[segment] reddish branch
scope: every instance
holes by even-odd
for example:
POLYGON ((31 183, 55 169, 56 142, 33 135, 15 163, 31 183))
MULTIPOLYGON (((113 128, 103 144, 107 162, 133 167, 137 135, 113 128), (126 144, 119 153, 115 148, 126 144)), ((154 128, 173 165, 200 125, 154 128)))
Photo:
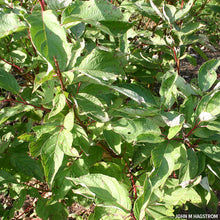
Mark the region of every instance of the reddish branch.
POLYGON ((80 85, 81 87, 81 82, 79 82, 77 89, 76 95, 77 94, 79 93, 80 85))
POLYGON ((169 48, 173 51, 175 62, 176 62, 178 75, 180 74, 180 67, 179 58, 178 60, 176 52, 175 47, 172 48, 172 47, 168 45, 169 48))
POLYGON ((39 2, 41 6, 42 11, 45 11, 45 4, 44 0, 39 0, 39 2))
MULTIPOLYGON (((129 166, 128 165, 126 161, 125 165, 128 171, 132 186, 132 189, 134 196, 135 201, 137 198, 137 186, 136 188, 134 177, 129 166)), ((133 212, 133 207, 130 213, 130 216, 135 220, 136 220, 136 219, 133 212)), ((132 202, 132 208, 134 204, 134 199, 132 202)))
POLYGON ((199 122, 195 124, 195 125, 189 132, 185 137, 187 137, 191 135, 196 128, 198 128, 198 127, 202 121, 199 121, 199 122))
MULTIPOLYGON (((60 82, 61 88, 63 93, 66 91, 63 81, 62 75, 60 70, 58 62, 55 57, 53 58, 55 63, 56 68, 56 72, 60 82)), ((68 99, 69 98, 66 98, 66 102, 69 108, 72 108, 71 104, 68 99)))
POLYGON ((132 173, 130 168, 126 162, 125 164, 128 170, 130 178, 132 185, 133 192, 134 194, 134 198, 137 199, 137 189, 135 184, 134 177, 132 173))
POLYGON ((38 197, 37 199, 36 197, 32 204, 25 209, 24 212, 19 215, 20 216, 18 216, 14 218, 19 219, 26 213, 31 209, 33 208, 35 202, 36 203, 38 201, 38 197))
POLYGON ((181 5, 181 9, 183 9, 184 4, 184 0, 182 0, 181 5))
POLYGON ((14 67, 20 71, 22 73, 25 71, 20 67, 13 63, 11 63, 4 59, 0 57, 0 61, 1 60, 6 63, 14 67))
POLYGON ((0 102, 10 102, 21 103, 25 105, 29 105, 33 107, 46 112, 50 112, 50 110, 43 107, 41 107, 31 104, 27 102, 22 98, 23 101, 16 100, 10 99, 1 100, 0 102))

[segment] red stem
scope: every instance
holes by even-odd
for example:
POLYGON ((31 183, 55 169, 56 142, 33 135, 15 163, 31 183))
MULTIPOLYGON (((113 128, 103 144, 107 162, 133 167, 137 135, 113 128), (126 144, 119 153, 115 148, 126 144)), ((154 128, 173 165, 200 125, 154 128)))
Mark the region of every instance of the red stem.
POLYGON ((17 217, 14 218, 19 219, 26 213, 34 206, 34 202, 35 204, 38 200, 38 199, 37 197, 36 201, 33 202, 30 206, 25 209, 23 213, 22 213, 17 217))
POLYGON ((185 137, 187 137, 191 135, 196 128, 198 128, 198 127, 202 121, 200 121, 196 124, 195 125, 189 132, 185 137))
MULTIPOLYGON (((12 102, 21 103, 25 105, 29 105, 33 107, 43 111, 50 112, 50 110, 43 107, 35 106, 37 105, 30 104, 25 101, 21 101, 10 99, 4 99, 6 100, 1 100, 0 102, 12 102)), ((23 97, 22 100, 24 100, 23 97)))
POLYGON ((44 0, 39 0, 39 2, 41 6, 42 11, 45 11, 45 4, 44 0))
POLYGON ((13 63, 11 63, 4 59, 0 57, 0 61, 1 60, 6 63, 16 68, 22 73, 25 71, 20 67, 13 63))
POLYGON ((182 0, 181 5, 181 9, 183 9, 184 4, 184 0, 182 0))
POLYGON ((77 89, 76 95, 77 94, 79 93, 80 85, 81 87, 81 82, 79 82, 77 89))
POLYGON ((174 47, 172 49, 172 47, 168 45, 169 48, 173 51, 175 62, 176 62, 178 75, 180 74, 180 70, 179 59, 177 57, 176 51, 174 47))
POLYGON ((134 177, 127 163, 125 163, 126 166, 128 170, 130 176, 131 184, 132 182, 132 187, 134 194, 134 198, 137 199, 137 191, 134 179, 134 177))
MULTIPOLYGON (((56 68, 56 72, 60 82, 62 91, 64 94, 65 88, 63 81, 61 72, 59 66, 58 62, 54 56, 54 60, 56 68)), ((66 102, 69 108, 73 108, 72 107, 68 99, 66 97, 66 102)))

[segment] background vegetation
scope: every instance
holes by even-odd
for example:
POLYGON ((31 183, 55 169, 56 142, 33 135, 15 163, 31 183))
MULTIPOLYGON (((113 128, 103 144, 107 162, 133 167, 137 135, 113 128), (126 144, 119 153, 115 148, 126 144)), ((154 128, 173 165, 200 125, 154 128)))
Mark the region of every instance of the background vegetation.
POLYGON ((41 0, 13 1, 0 0, 0 108, 0 190, 1 194, 0 215, 3 219, 20 219, 26 216, 48 219, 138 219, 167 219, 181 213, 217 213, 220 172, 220 97, 219 66, 220 0, 188 0, 184 1, 164 0, 85 0, 41 0), (80 216, 70 212, 69 208, 74 202, 90 209, 80 216), (199 66, 198 72, 188 73, 192 66, 199 66), (31 203, 24 207, 27 198, 32 198, 31 203), (210 59, 207 52, 214 54, 214 59, 210 59))

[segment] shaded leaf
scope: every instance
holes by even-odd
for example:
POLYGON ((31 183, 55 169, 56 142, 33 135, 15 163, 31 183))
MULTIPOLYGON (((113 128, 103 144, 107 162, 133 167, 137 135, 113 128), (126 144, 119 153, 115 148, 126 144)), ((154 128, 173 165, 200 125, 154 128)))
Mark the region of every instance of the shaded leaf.
POLYGON ((12 75, 8 73, 4 70, 0 68, 0 88, 2 88, 15 94, 18 94, 20 89, 20 87, 16 80, 12 75))
POLYGON ((220 162, 220 146, 216 145, 206 144, 200 144, 199 147, 200 150, 207 156, 213 160, 217 161, 215 162, 220 162))
POLYGON ((105 122, 109 120, 109 118, 107 112, 104 111, 104 107, 102 103, 99 99, 94 96, 90 94, 84 93, 78 93, 76 99, 80 109, 80 114, 87 114, 91 117, 102 122, 105 122))
POLYGON ((162 144, 157 144, 152 151, 152 159, 154 167, 154 170, 151 175, 150 178, 153 188, 157 188, 162 185, 164 184, 167 179, 171 174, 174 169, 175 162, 174 153, 174 148, 173 143, 160 143, 162 144))
POLYGON ((158 126, 154 123, 149 118, 145 118, 133 119, 135 120, 123 118, 112 124, 112 125, 114 133, 115 132, 121 135, 127 142, 138 141, 138 140, 142 141, 149 142, 153 141, 153 139, 150 135, 154 136, 152 137, 157 136, 158 139, 161 133, 161 132, 158 126))
POLYGON ((211 88, 212 84, 213 85, 217 78, 217 74, 216 71, 220 65, 220 58, 219 60, 215 59, 213 59, 206 62, 200 67, 198 77, 199 82, 199 86, 202 91, 206 91, 211 88))
POLYGON ((123 185, 116 180, 116 179, 105 175, 99 174, 87 174, 89 175, 85 175, 78 178, 68 178, 71 180, 76 184, 78 185, 78 184, 82 186, 83 187, 87 187, 91 192, 95 194, 97 198, 101 199, 104 203, 104 205, 109 206, 117 207, 127 212, 129 212, 129 211, 131 207, 131 202, 129 198, 128 192, 123 185))
POLYGON ((17 171, 22 173, 30 177, 34 177, 39 180, 42 181, 43 181, 43 173, 41 168, 37 161, 28 156, 24 154, 19 153, 15 153, 11 155, 10 158, 11 163, 13 166, 17 171))
POLYGON ((103 132, 104 138, 105 136, 106 141, 111 149, 116 153, 119 154, 121 153, 121 139, 120 135, 111 130, 104 130, 103 132))

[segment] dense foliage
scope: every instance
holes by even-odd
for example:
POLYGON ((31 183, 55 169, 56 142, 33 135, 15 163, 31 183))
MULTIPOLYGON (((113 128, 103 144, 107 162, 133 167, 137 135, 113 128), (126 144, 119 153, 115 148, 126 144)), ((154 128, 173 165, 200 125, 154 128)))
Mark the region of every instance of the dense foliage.
POLYGON ((218 68, 220 64, 219 58, 209 60, 202 49, 219 50, 220 12, 220 1, 194 0, 178 1, 166 0, 74 0, 42 0, 12 1, 0 0, 0 89, 1 94, 0 127, 0 192, 14 199, 13 207, 9 209, 0 203, 0 216, 4 219, 12 219, 16 210, 21 209, 27 194, 35 198, 35 214, 43 219, 67 219, 68 215, 67 207, 76 201, 86 207, 93 203, 95 207, 94 212, 86 218, 91 220, 108 219, 164 219, 186 211, 190 213, 216 213, 218 202, 216 191, 220 189, 220 86, 218 68), (193 65, 197 65, 195 55, 199 55, 208 60, 202 64, 197 75, 189 76, 181 70, 181 62, 186 59, 193 65), (41 182, 48 187, 39 189, 41 182))

